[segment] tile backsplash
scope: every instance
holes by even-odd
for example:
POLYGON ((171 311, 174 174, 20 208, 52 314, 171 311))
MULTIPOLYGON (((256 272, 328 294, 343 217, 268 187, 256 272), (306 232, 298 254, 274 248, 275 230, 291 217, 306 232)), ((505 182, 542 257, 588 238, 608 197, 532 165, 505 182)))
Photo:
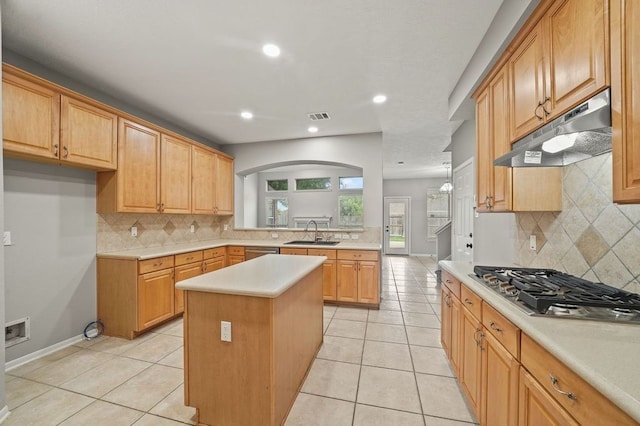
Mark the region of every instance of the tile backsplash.
MULTIPOLYGON (((233 216, 220 216, 169 214, 97 214, 97 252, 108 252, 140 248, 147 248, 167 246, 183 243, 214 240, 219 238, 238 240, 269 240, 283 242, 304 238, 304 230, 233 230, 233 216), (134 225, 137 229, 137 237, 131 236, 131 229, 134 225), (194 224, 194 232, 189 231, 194 224), (229 230, 223 230, 226 224, 229 230)), ((374 243, 380 243, 381 227, 372 227, 359 231, 343 230, 338 233, 342 235, 348 235, 351 242, 374 243), (356 234, 357 240, 351 239, 356 234)), ((319 234, 334 239, 337 231, 320 231, 319 234)))
POLYGON ((576 163, 563 168, 563 212, 516 213, 518 264, 527 267, 547 267, 630 291, 640 294, 640 204, 624 205, 612 203, 612 158, 610 153, 576 163), (537 251, 529 249, 529 235, 536 235, 537 251))

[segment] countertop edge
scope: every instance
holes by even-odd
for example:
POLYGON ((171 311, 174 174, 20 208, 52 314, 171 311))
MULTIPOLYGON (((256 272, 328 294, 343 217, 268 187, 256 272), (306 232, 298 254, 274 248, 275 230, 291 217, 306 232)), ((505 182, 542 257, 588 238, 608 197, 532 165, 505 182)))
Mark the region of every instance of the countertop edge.
MULTIPOLYGON (((531 319, 547 321, 577 321, 579 320, 535 317, 528 316, 517 307, 508 301, 473 279, 468 274, 473 272, 473 264, 464 264, 469 270, 467 274, 460 270, 463 268, 463 262, 441 261, 440 266, 464 284, 516 325, 520 330, 529 336, 593 387, 636 421, 640 422, 640 401, 616 384, 605 375, 597 372, 594 368, 577 361, 571 352, 563 350, 556 340, 535 325, 531 319)), ((620 324, 619 327, 639 327, 635 325, 620 324)))
POLYGON ((380 251, 383 247, 378 243, 359 243, 342 241, 338 244, 333 246, 307 244, 286 244, 282 241, 256 240, 221 240, 223 239, 170 246, 125 250, 121 250, 109 252, 100 252, 96 253, 97 258, 131 260, 145 260, 160 257, 180 254, 192 251, 209 249, 235 245, 249 247, 249 246, 272 247, 284 248, 289 247, 293 248, 349 250, 380 251))

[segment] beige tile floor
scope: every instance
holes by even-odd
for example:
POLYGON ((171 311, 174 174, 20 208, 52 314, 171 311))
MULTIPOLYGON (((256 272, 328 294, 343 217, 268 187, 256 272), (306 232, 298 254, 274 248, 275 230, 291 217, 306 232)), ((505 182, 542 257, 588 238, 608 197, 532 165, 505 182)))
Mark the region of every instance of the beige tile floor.
MULTIPOLYGON (((289 426, 305 425, 360 426, 390 425, 463 426, 475 422, 459 389, 439 342, 440 295, 434 272, 435 262, 429 257, 383 257, 381 310, 324 306, 324 342, 312 366, 285 424, 289 426)), ((183 406, 182 319, 163 326, 133 341, 106 337, 85 341, 14 369, 5 374, 7 401, 11 414, 4 425, 166 425, 195 424, 195 409, 183 406)))

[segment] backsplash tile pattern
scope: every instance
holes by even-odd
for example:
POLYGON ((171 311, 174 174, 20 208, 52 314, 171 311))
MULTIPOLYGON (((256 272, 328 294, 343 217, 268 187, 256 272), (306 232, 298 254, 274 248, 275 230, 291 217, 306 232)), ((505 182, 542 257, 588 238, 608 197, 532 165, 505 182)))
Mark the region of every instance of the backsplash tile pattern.
POLYGON ((567 166, 563 170, 563 212, 516 213, 518 264, 527 267, 548 267, 640 294, 640 205, 619 205, 612 203, 612 159, 610 153, 567 166), (529 249, 529 235, 536 235, 538 240, 537 252, 529 249), (546 241, 540 245, 540 231, 546 241))

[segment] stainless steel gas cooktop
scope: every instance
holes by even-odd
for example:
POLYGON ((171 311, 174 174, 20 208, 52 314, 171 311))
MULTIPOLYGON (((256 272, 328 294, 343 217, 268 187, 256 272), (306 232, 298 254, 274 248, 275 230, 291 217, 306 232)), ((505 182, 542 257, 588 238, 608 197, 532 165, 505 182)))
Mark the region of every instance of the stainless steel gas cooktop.
POLYGON ((511 301, 528 314, 532 315, 619 322, 631 322, 640 324, 640 295, 599 283, 592 282, 551 269, 484 266, 476 266, 471 276, 511 301))

